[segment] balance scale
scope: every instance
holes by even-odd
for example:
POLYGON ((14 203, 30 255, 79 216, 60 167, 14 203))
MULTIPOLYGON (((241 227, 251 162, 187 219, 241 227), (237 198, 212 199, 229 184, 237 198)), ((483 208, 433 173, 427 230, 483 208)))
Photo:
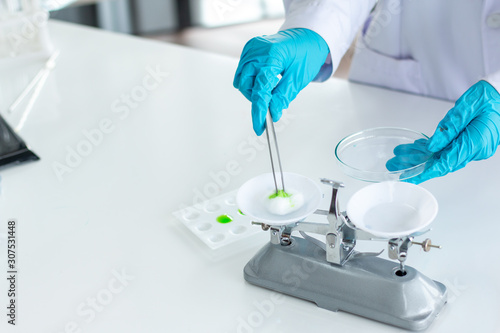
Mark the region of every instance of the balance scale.
POLYGON ((305 199, 302 208, 284 216, 274 215, 267 210, 266 201, 274 189, 273 175, 269 173, 251 179, 240 188, 237 197, 238 207, 265 231, 270 231, 270 241, 244 267, 244 279, 252 284, 313 302, 319 307, 333 311, 344 311, 409 330, 422 330, 427 328, 439 313, 447 301, 447 288, 441 283, 433 280, 411 267, 405 265, 409 249, 414 244, 420 245, 427 252, 434 246, 428 239, 421 243, 414 242, 414 238, 426 232, 437 213, 437 202, 431 193, 419 186, 402 182, 382 182, 369 185, 356 192, 350 199, 344 212, 339 209, 338 193, 344 186, 341 182, 321 178, 322 185, 333 188, 329 210, 317 209, 322 199, 322 193, 319 184, 301 175, 283 172, 288 189, 300 189, 305 199), (389 258, 397 261, 378 258, 379 253, 366 253, 355 251, 356 240, 387 240, 389 258), (306 218, 314 214, 325 216, 329 223, 306 222, 306 218), (304 269, 308 274, 299 275, 299 279, 290 279, 290 273, 299 268, 304 269), (309 233, 324 235, 324 242, 307 234, 309 233), (298 232, 303 237, 298 237, 294 232, 298 232))

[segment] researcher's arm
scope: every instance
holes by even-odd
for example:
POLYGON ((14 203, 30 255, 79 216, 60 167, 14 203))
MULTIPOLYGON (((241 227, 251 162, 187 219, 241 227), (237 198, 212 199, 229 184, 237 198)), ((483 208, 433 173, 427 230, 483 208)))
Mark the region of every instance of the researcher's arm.
MULTIPOLYGON (((457 101, 454 106, 439 123, 432 137, 426 142, 419 140, 413 144, 398 146, 394 151, 396 156, 387 162, 387 168, 392 171, 399 170, 415 165, 421 162, 421 157, 429 153, 433 154, 427 163, 423 173, 406 181, 418 184, 429 179, 442 176, 460 169, 470 162, 486 159, 494 155, 500 142, 500 94, 494 86, 485 80, 481 80, 466 91, 457 101)), ((490 81, 496 84, 498 81, 490 81)))
POLYGON ((301 0, 284 0, 286 18, 283 25, 277 34, 252 38, 244 47, 236 73, 233 84, 246 98, 252 102, 252 117, 254 130, 258 136, 264 132, 266 114, 269 109, 274 121, 279 121, 282 112, 305 86, 313 80, 322 81, 326 80, 338 66, 341 58, 348 48, 355 35, 373 7, 375 0, 325 0, 321 1, 301 0))
POLYGON ((285 21, 279 30, 284 30, 294 28, 304 28, 312 30, 321 36, 326 42, 330 51, 326 60, 320 71, 314 81, 323 81, 327 79, 335 72, 342 58, 352 43, 355 36, 375 5, 376 0, 333 0, 315 1, 283 0, 285 8, 285 21))

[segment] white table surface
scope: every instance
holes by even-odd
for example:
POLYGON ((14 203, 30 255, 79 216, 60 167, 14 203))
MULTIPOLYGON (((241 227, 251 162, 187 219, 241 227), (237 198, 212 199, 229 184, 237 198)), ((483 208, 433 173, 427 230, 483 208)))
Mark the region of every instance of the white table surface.
MULTIPOLYGON (((1 309, 0 331, 5 332, 323 332, 399 332, 403 330, 343 312, 330 312, 308 302, 275 293, 246 283, 243 278, 243 266, 268 239, 267 233, 260 233, 248 241, 244 248, 212 252, 171 215, 181 207, 192 205, 196 193, 214 180, 210 176, 237 162, 237 171, 219 191, 219 195, 235 190, 250 178, 270 170, 266 146, 254 143, 255 137, 251 129, 250 104, 231 84, 238 60, 181 47, 51 21, 50 29, 54 44, 62 52, 20 134, 40 157, 41 161, 1 170, 0 231, 5 233, 7 220, 14 217, 18 222, 18 309, 16 327, 8 326, 5 307, 1 309), (104 122, 111 128, 88 152, 61 176, 54 169, 55 162, 64 164, 70 149, 84 148, 85 134, 104 122), (125 113, 117 112, 124 94, 139 93, 144 82, 152 86, 147 67, 170 75, 158 78, 159 84, 125 113), (115 278, 121 273, 129 278, 121 282, 115 278), (98 297, 101 301, 92 308, 89 304, 98 297)), ((441 209, 428 237, 444 248, 426 253, 416 247, 412 248, 407 263, 449 287, 449 301, 428 332, 500 332, 500 269, 498 263, 500 160, 497 156, 485 161, 472 163, 460 172, 422 184, 436 196, 441 209)), ((367 128, 382 126, 406 127, 430 134, 452 103, 332 79, 325 83, 309 85, 286 112, 288 121, 281 121, 279 136, 284 169, 316 179, 325 177, 344 181, 348 187, 344 195, 363 185, 342 174, 335 162, 334 149, 337 142, 346 135, 367 128)), ((6 70, 1 74, 2 112, 41 62, 14 73, 6 70)), ((7 303, 7 282, 1 279, 0 304, 7 303)), ((1 267, 6 271, 5 241, 1 251, 1 267)), ((386 248, 385 242, 360 246, 386 248)))

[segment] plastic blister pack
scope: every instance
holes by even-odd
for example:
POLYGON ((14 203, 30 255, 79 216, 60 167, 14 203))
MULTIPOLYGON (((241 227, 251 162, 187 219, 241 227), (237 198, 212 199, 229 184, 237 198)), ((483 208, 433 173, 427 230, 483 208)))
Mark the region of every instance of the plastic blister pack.
POLYGON ((251 236, 262 232, 261 228, 251 225, 252 219, 242 214, 239 210, 236 203, 236 197, 237 191, 232 191, 199 204, 174 212, 174 216, 181 222, 196 236, 211 249, 217 249, 233 243, 241 241, 251 236))

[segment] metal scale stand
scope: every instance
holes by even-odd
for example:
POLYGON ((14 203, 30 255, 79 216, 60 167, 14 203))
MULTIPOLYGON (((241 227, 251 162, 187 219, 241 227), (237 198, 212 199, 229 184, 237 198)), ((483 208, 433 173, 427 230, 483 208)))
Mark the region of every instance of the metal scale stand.
POLYGON ((245 280, 253 284, 316 303, 319 307, 334 311, 340 310, 410 330, 422 330, 427 328, 439 313, 447 301, 447 291, 444 285, 427 277, 415 269, 404 265, 411 244, 421 245, 426 252, 433 246, 428 239, 422 243, 413 242, 415 234, 393 239, 383 239, 355 227, 345 212, 339 212, 337 194, 343 184, 322 178, 322 183, 333 187, 331 202, 329 211, 317 210, 314 214, 326 215, 329 223, 310 223, 304 221, 278 226, 257 222, 252 223, 261 226, 264 231, 270 230, 271 240, 247 264, 244 269, 245 280), (389 259, 398 259, 399 263, 376 257, 381 253, 363 253, 355 251, 356 240, 388 240, 389 259), (325 235, 325 244, 306 234, 307 232, 325 235), (298 231, 304 238, 291 236, 293 231, 298 231))

